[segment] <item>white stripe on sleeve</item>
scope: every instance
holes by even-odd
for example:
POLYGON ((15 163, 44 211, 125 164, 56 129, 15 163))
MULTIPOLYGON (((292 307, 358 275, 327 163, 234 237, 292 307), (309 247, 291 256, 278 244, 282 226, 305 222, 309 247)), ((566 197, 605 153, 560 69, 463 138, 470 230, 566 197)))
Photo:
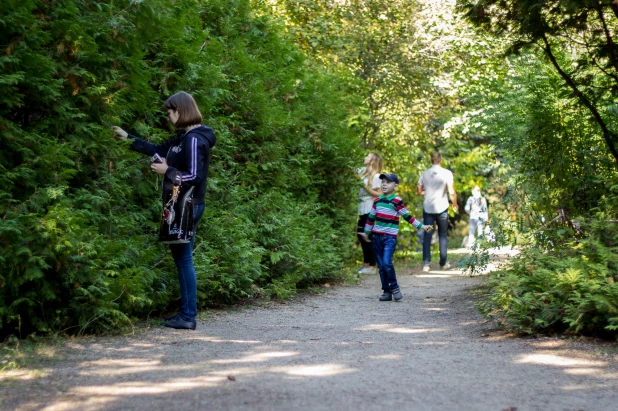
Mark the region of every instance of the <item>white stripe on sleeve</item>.
POLYGON ((182 181, 189 181, 195 179, 197 176, 197 138, 192 136, 192 140, 190 145, 191 149, 191 162, 189 165, 189 172, 187 175, 183 175, 182 181))

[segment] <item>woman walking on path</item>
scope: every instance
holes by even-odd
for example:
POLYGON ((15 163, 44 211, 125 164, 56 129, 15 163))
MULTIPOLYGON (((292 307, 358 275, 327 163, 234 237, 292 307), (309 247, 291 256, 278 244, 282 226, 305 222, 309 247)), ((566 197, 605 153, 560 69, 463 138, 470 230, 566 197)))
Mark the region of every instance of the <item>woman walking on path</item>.
POLYGON ((488 218, 487 200, 482 196, 481 191, 479 186, 475 186, 472 190, 472 196, 468 198, 465 208, 466 213, 468 213, 470 217, 469 226, 469 233, 467 247, 471 248, 475 242, 475 233, 478 233, 478 237, 483 236, 484 225, 488 218))
MULTIPOLYGON (((202 116, 192 96, 184 91, 171 96, 164 104, 162 108, 167 111, 169 121, 179 130, 179 134, 174 138, 162 144, 156 144, 145 141, 129 134, 117 125, 112 128, 119 139, 133 139, 130 149, 151 156, 158 154, 162 159, 161 163, 152 163, 151 168, 153 172, 164 176, 164 187, 180 183, 194 186, 193 202, 194 234, 205 207, 204 201, 211 149, 215 144, 216 138, 212 129, 201 124, 202 116)), ((171 328, 192 330, 196 329, 197 303, 197 295, 196 274, 192 255, 195 235, 190 243, 170 244, 172 256, 177 267, 182 303, 180 311, 175 315, 166 319, 164 325, 171 328)))
POLYGON ((380 155, 372 152, 367 155, 364 160, 365 167, 358 169, 358 172, 363 184, 359 191, 359 199, 358 212, 359 216, 358 223, 357 236, 362 247, 364 263, 358 272, 364 274, 376 274, 376 255, 372 243, 363 238, 364 229, 369 213, 372 208, 374 199, 382 194, 380 190, 381 185, 381 181, 379 177, 382 171, 382 159, 380 155))

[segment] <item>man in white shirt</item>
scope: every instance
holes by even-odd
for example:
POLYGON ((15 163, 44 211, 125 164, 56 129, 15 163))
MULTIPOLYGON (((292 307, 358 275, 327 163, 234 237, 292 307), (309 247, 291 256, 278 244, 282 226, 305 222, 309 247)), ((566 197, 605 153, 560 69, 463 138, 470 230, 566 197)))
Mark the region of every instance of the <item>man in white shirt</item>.
MULTIPOLYGON (((452 203, 453 211, 458 212, 457 198, 454 186, 454 181, 452 172, 446 169, 442 168, 442 158, 440 152, 434 152, 431 156, 432 167, 422 173, 417 186, 417 194, 425 196, 423 207, 423 224, 432 226, 437 222, 438 229, 440 256, 440 267, 447 270, 450 266, 447 261, 447 238, 448 218, 449 196, 452 203)), ((423 271, 429 271, 431 259, 431 232, 425 232, 423 243, 423 258, 424 264, 423 271)))

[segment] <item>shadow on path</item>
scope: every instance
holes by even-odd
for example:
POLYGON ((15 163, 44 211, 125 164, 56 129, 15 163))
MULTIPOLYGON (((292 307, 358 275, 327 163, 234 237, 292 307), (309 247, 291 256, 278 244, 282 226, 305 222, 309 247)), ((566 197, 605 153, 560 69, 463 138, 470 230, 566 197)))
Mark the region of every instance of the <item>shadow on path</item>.
POLYGON ((501 410, 512 406, 522 410, 583 410, 616 409, 618 374, 616 366, 617 344, 555 339, 515 339, 489 329, 473 306, 470 291, 480 280, 463 275, 455 269, 424 273, 399 268, 398 275, 404 295, 403 302, 378 302, 379 280, 374 276, 364 277, 360 286, 332 288, 324 295, 300 297, 290 303, 218 314, 208 321, 199 322, 195 332, 155 328, 138 337, 85 339, 67 343, 64 348, 65 361, 35 370, 24 369, 0 374, 0 408, 27 410, 159 410, 182 409, 235 410, 375 410, 394 407, 405 410, 501 410))

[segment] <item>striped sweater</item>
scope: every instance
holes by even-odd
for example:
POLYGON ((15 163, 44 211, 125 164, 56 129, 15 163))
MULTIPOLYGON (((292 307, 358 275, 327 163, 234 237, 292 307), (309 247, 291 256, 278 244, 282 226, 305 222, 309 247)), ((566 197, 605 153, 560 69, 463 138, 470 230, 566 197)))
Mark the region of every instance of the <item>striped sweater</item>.
POLYGON ((382 195, 374 200, 372 208, 368 216, 367 222, 364 229, 365 233, 384 234, 394 236, 398 236, 399 226, 399 217, 400 215, 413 226, 417 228, 421 227, 422 223, 409 214, 402 199, 394 194, 387 197, 382 195))

